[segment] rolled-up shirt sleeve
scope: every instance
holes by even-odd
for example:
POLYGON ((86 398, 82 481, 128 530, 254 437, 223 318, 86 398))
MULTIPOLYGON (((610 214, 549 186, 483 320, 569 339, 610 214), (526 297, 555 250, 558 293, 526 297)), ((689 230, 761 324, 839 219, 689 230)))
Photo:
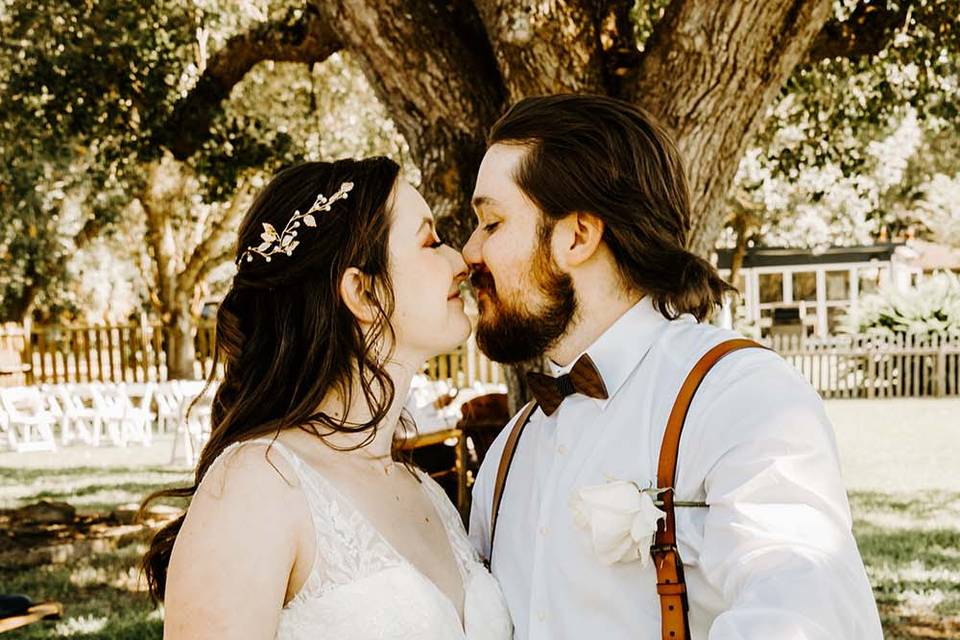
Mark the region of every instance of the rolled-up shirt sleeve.
POLYGON ((709 470, 703 483, 708 507, 699 559, 707 580, 722 594, 726 607, 712 623, 708 640, 748 640, 774 638, 781 640, 880 640, 883 636, 872 591, 852 532, 849 506, 841 475, 834 433, 819 397, 785 362, 772 362, 772 353, 727 367, 691 409, 687 429, 693 421, 698 436, 693 455, 709 470))

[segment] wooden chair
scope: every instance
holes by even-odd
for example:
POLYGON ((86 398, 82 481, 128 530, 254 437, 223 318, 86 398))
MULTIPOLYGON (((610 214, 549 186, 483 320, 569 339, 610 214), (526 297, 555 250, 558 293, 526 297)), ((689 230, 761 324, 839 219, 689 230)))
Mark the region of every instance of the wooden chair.
POLYGON ((462 416, 458 424, 467 438, 467 469, 475 474, 496 437, 511 418, 509 411, 508 398, 507 394, 499 393, 478 396, 464 403, 461 408, 462 416))

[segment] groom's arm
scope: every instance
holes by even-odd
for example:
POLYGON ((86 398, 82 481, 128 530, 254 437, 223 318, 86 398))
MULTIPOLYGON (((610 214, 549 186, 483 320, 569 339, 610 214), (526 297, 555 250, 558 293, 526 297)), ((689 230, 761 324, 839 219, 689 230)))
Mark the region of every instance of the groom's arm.
POLYGON ((768 638, 881 640, 882 633, 872 592, 852 533, 849 506, 841 478, 834 432, 818 396, 787 363, 769 353, 758 352, 717 366, 717 378, 704 385, 689 415, 692 456, 700 468, 709 469, 704 482, 708 509, 699 561, 708 580, 722 593, 727 607, 715 620, 709 632, 708 640, 742 640, 768 638))

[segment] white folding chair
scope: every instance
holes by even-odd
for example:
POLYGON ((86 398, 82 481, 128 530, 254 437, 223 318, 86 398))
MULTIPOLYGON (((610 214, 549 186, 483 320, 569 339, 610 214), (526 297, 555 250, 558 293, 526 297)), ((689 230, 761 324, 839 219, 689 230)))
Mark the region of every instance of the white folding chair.
POLYGON ((143 446, 148 446, 152 441, 153 422, 155 417, 152 407, 153 398, 156 385, 152 382, 145 383, 121 383, 118 387, 118 394, 124 407, 124 414, 122 426, 125 441, 138 440, 143 446))
POLYGON ((183 443, 183 458, 187 465, 194 465, 198 453, 210 435, 212 406, 212 401, 217 389, 217 383, 212 384, 204 393, 206 382, 202 380, 180 380, 177 387, 181 396, 180 413, 171 453, 171 465, 178 460, 178 444, 183 443))
MULTIPOLYGON (((90 383, 85 389, 89 396, 111 443, 117 446, 126 446, 125 432, 123 427, 126 405, 115 384, 97 383, 90 383)), ((102 441, 102 435, 97 438, 98 444, 102 441)))
POLYGON ((61 412, 61 444, 68 445, 76 438, 87 444, 99 447, 102 430, 102 419, 94 403, 92 394, 86 385, 74 384, 63 384, 54 386, 51 391, 59 401, 61 412))
POLYGON ((57 423, 57 418, 48 408, 48 404, 39 389, 35 387, 0 388, 0 403, 6 416, 5 422, 8 441, 10 448, 18 452, 37 451, 56 451, 56 444, 52 426, 57 423))
POLYGON ((156 386, 154 393, 154 398, 157 409, 157 429, 158 433, 165 433, 169 430, 175 429, 180 419, 180 404, 182 396, 179 390, 178 382, 174 380, 161 383, 156 386))

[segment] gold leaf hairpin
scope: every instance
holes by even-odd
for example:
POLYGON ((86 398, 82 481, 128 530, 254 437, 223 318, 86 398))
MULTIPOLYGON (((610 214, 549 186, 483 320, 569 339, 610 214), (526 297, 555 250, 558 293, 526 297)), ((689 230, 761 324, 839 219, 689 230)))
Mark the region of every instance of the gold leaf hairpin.
POLYGON ((301 223, 308 227, 316 227, 316 220, 313 214, 318 213, 328 212, 335 201, 347 199, 349 193, 355 185, 351 182, 343 182, 337 192, 329 197, 319 194, 310 209, 303 214, 297 209, 280 234, 276 230, 270 223, 263 223, 263 231, 260 236, 263 241, 259 246, 249 246, 239 258, 238 264, 244 260, 251 262, 256 254, 262 257, 269 263, 272 255, 285 254, 291 257, 293 252, 300 243, 296 238, 301 223))

